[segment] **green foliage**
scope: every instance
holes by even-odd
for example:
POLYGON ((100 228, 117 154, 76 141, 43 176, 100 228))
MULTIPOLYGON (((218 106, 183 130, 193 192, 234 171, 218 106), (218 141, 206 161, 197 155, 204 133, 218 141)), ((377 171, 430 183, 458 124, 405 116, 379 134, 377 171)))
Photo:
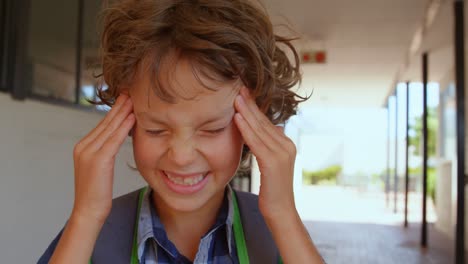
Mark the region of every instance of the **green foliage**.
MULTIPOLYGON (((432 199, 434 203, 436 202, 435 198, 436 188, 436 168, 432 167, 428 167, 427 184, 427 190, 428 196, 432 199)), ((420 167, 410 167, 408 172, 409 172, 410 183, 414 178, 418 178, 421 182, 418 183, 421 184, 422 180, 422 167, 418 166, 420 167)), ((393 168, 389 170, 389 172, 390 176, 393 181, 394 170, 393 168)), ((404 175, 399 175, 400 179, 400 184, 402 184, 404 180, 404 175)), ((386 175, 386 171, 385 170, 382 174, 382 175, 386 175)), ((400 188, 401 188, 405 187, 400 185, 400 188)), ((420 188, 422 187, 418 186, 416 187, 420 188)), ((399 190, 401 191, 405 189, 401 189, 399 190)))
MULTIPOLYGON (((431 156, 437 155, 436 154, 437 132, 438 128, 437 109, 435 108, 428 108, 427 117, 428 139, 427 145, 428 155, 431 156)), ((409 141, 410 145, 415 146, 415 155, 421 155, 422 147, 422 116, 417 117, 414 124, 409 127, 414 132, 413 136, 409 136, 409 141)))
MULTIPOLYGON (((435 204, 436 182, 436 168, 432 167, 428 167, 427 176, 427 193, 428 195, 433 201, 435 204)), ((410 177, 421 177, 422 180, 422 167, 410 167, 409 170, 410 177)))
POLYGON ((342 171, 342 167, 339 165, 335 165, 316 171, 311 171, 303 170, 303 183, 306 184, 336 184, 338 174, 342 171))
MULTIPOLYGON (((436 154, 437 137, 438 125, 437 108, 427 108, 427 125, 428 131, 427 146, 428 156, 433 158, 436 154)), ((409 144, 415 147, 414 155, 422 155, 422 116, 416 118, 414 125, 411 125, 410 129, 414 132, 412 136, 409 137, 409 144)), ((429 167, 427 177, 427 192, 429 197, 431 197, 435 204, 435 197, 436 171, 434 167, 429 167)), ((422 167, 417 167, 415 168, 409 168, 409 175, 422 175, 422 167)))
POLYGON ((436 173, 435 168, 430 167, 429 169, 428 167, 427 180, 427 193, 432 199, 435 205, 436 201, 435 199, 436 185, 436 173))

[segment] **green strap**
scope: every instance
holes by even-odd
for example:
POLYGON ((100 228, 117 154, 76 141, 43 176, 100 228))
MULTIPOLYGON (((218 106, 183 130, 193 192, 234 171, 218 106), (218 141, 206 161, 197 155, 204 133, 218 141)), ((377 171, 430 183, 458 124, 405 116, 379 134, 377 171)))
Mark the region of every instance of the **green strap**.
POLYGON ((234 208, 234 220, 233 224, 234 234, 236 245, 239 261, 239 263, 244 264, 249 264, 249 260, 247 248, 241 220, 237 201, 236 196, 234 191, 232 191, 232 197, 234 208))
MULTIPOLYGON (((233 224, 234 234, 239 261, 240 264, 249 264, 249 259, 248 254, 243 228, 236 196, 234 191, 232 191, 232 197, 234 208, 234 220, 233 224)), ((138 244, 137 240, 138 230, 138 224, 140 212, 144 196, 148 188, 149 187, 145 187, 140 190, 136 218, 134 229, 134 234, 132 250, 130 264, 139 264, 138 255, 138 244)), ((280 256, 278 263, 281 264, 284 262, 282 260, 280 256)), ((92 264, 91 258, 88 264, 92 264)))
MULTIPOLYGON (((138 228, 138 224, 140 212, 144 195, 149 187, 145 186, 147 187, 142 188, 139 193, 139 197, 137 210, 137 214, 134 230, 134 236, 133 240, 132 253, 130 263, 133 264, 139 264, 138 255, 138 245, 137 240, 138 228)), ((89 264, 92 264, 92 261, 90 257, 89 264)))
MULTIPOLYGON (((233 225, 237 251, 240 264, 248 264, 249 262, 248 252, 246 244, 245 239, 242 223, 240 215, 240 212, 237 201, 237 198, 235 194, 235 193, 234 189, 232 192, 232 197, 234 208, 234 221, 233 225)), ((278 259, 278 264, 283 264, 283 261, 280 255, 278 259)))
POLYGON ((138 229, 139 219, 143 198, 148 188, 149 187, 145 187, 143 188, 142 188, 139 194, 139 197, 137 211, 137 216, 135 221, 134 234, 133 245, 132 249, 131 264, 139 264, 138 253, 138 244, 137 240, 138 234, 138 229))

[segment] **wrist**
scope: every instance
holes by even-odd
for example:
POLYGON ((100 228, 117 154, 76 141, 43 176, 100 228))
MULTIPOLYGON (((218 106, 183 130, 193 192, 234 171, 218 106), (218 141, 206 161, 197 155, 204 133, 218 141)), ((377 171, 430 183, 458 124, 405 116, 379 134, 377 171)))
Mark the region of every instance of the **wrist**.
POLYGON ((66 225, 66 226, 50 260, 50 263, 88 263, 96 242, 98 236, 102 227, 101 221, 96 221, 95 219, 82 215, 75 211, 71 215, 66 225))
POLYGON ((273 225, 277 226, 278 224, 285 223, 290 223, 294 221, 298 221, 296 220, 300 218, 294 203, 286 205, 270 207, 266 209, 261 210, 261 212, 267 224, 267 225, 271 226, 273 225))
POLYGON ((94 224, 101 225, 105 222, 111 210, 111 206, 105 206, 105 207, 93 205, 92 206, 86 205, 88 206, 84 206, 75 202, 74 206, 73 207, 72 213, 70 218, 75 218, 78 220, 83 220, 83 218, 86 222, 90 222, 94 224))
POLYGON ((70 224, 76 227, 82 228, 88 230, 100 230, 104 223, 106 218, 100 217, 96 217, 91 215, 87 215, 74 210, 71 215, 69 221, 70 224))

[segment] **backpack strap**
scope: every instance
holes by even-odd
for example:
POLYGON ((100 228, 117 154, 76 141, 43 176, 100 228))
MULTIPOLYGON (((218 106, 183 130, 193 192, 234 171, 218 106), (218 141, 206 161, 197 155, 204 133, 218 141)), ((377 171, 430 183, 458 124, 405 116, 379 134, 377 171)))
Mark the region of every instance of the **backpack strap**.
POLYGON ((250 263, 278 263, 279 259, 279 252, 273 239, 272 235, 265 222, 263 217, 260 212, 258 206, 258 196, 250 193, 234 190, 236 194, 238 204, 246 242, 250 263))
MULTIPOLYGON (((136 191, 114 199, 111 211, 99 234, 91 259, 92 263, 99 263, 128 264, 131 258, 135 221, 138 203, 138 198, 140 190, 136 191)), ((253 194, 234 190, 236 194, 239 209, 249 256, 250 263, 278 263, 279 259, 279 252, 275 244, 272 236, 258 208, 258 196, 253 194)), ((52 243, 51 247, 46 251, 51 254, 46 254, 40 259, 38 263, 47 263, 55 247, 56 243, 52 243)), ((60 234, 55 240, 59 240, 60 234)))
POLYGON ((135 191, 115 199, 114 199, 111 211, 97 239, 96 244, 91 259, 92 263, 101 263, 126 264, 130 263, 133 239, 136 214, 138 203, 138 199, 140 190, 135 191))
MULTIPOLYGON (((138 190, 114 199, 113 198, 111 211, 103 226, 97 239, 91 259, 92 263, 107 263, 126 264, 130 263, 134 231, 135 218, 138 202, 138 198, 140 190, 138 190)), ((61 237, 63 230, 62 229, 37 262, 39 264, 47 264, 49 261, 61 237)))

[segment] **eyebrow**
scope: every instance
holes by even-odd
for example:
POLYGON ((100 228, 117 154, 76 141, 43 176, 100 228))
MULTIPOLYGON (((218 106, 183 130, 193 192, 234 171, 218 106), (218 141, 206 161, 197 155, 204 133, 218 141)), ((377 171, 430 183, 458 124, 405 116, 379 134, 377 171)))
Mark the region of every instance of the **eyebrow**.
MULTIPOLYGON (((232 108, 227 108, 223 110, 222 110, 219 115, 212 117, 202 122, 201 126, 215 122, 222 119, 227 115, 231 115, 231 119, 234 116, 235 112, 232 108)), ((164 121, 153 115, 152 115, 148 112, 140 112, 136 113, 136 115, 141 117, 146 120, 153 123, 158 123, 163 125, 167 125, 168 124, 164 121)))

